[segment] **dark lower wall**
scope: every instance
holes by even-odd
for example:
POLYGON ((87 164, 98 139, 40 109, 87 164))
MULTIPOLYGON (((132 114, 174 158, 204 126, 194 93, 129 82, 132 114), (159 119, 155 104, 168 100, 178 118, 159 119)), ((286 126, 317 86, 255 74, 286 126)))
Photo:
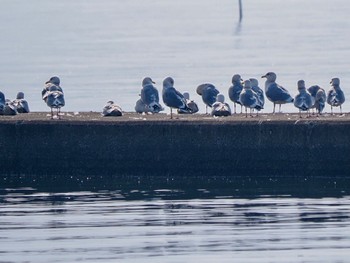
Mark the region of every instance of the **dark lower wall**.
POLYGON ((281 176, 285 175, 298 176, 337 176, 350 175, 350 122, 297 122, 264 122, 260 124, 255 122, 183 122, 179 121, 167 122, 156 121, 144 122, 133 121, 127 122, 61 122, 39 121, 34 122, 0 123, 0 155, 1 161, 0 174, 7 175, 13 174, 18 175, 141 175, 200 176, 204 175, 219 176, 281 176))

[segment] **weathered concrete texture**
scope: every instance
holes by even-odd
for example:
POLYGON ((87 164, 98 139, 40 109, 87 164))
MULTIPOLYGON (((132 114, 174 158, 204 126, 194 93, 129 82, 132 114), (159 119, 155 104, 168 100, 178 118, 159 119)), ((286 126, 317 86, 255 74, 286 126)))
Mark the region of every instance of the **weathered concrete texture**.
POLYGON ((0 174, 57 175, 141 175, 200 176, 204 175, 247 176, 343 176, 350 175, 350 121, 335 121, 331 122, 302 120, 296 123, 292 121, 232 121, 224 122, 200 120, 194 121, 158 121, 154 120, 144 121, 57 121, 10 121, 0 122, 0 155, 1 161, 0 174))

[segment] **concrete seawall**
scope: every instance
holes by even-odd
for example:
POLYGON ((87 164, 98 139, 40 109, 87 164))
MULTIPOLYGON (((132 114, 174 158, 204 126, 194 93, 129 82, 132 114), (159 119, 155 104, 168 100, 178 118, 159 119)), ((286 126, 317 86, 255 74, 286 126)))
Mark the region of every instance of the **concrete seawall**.
POLYGON ((128 120, 111 121, 100 118, 89 120, 72 119, 54 120, 41 119, 25 120, 16 118, 0 120, 0 155, 1 161, 0 174, 9 175, 138 175, 201 176, 205 175, 218 176, 223 175, 232 176, 350 176, 350 121, 346 119, 339 119, 331 121, 314 119, 293 120, 275 120, 266 118, 250 120, 229 118, 220 121, 202 118, 196 119, 159 120, 155 119, 141 120, 129 117, 128 120))

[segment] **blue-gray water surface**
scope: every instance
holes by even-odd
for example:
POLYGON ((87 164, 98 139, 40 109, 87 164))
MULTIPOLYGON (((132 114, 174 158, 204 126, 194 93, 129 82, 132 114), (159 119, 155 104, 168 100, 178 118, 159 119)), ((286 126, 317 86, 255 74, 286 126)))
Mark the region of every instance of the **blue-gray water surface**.
MULTIPOLYGON (((200 83, 213 83, 226 98, 233 74, 240 73, 243 79, 258 78, 263 88, 262 75, 269 71, 275 71, 278 76, 277 82, 288 89, 294 97, 297 93, 297 80, 304 79, 307 86, 318 84, 328 91, 331 78, 339 77, 346 96, 350 97, 349 89, 350 83, 349 60, 350 24, 350 5, 348 0, 263 0, 243 0, 243 21, 238 25, 238 0, 232 0, 102 0, 98 1, 88 0, 33 0, 29 1, 15 0, 2 0, 0 12, 0 89, 9 99, 13 99, 19 90, 24 91, 32 111, 49 111, 41 97, 41 90, 50 76, 57 75, 61 77, 61 85, 65 93, 66 105, 62 111, 101 111, 107 100, 113 100, 126 111, 133 111, 135 103, 139 98, 142 78, 148 75, 155 80, 157 88, 161 91, 163 79, 171 75, 175 80, 175 87, 181 92, 188 91, 193 99, 198 102, 201 113, 205 112, 205 106, 195 90, 200 83)), ((283 105, 282 111, 298 112, 292 104, 283 105)), ((266 101, 265 112, 272 112, 272 103, 266 101)), ((344 103, 344 111, 350 111, 350 104, 344 103)), ((331 111, 327 104, 325 112, 331 111)))
POLYGON ((96 177, 40 178, 20 176, 16 178, 9 176, 1 179, 0 200, 0 262, 197 262, 349 262, 350 250, 350 195, 348 178, 236 178, 214 177, 192 178, 165 178, 155 177, 141 178, 96 177))

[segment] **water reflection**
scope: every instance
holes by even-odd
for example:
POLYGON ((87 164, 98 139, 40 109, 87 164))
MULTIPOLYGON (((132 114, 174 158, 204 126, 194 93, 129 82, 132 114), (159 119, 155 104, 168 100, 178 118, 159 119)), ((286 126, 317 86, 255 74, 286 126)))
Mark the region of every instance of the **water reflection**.
POLYGON ((198 260, 209 262, 216 260, 223 262, 232 262, 232 257, 241 262, 277 262, 282 256, 285 262, 347 262, 350 245, 350 199, 348 183, 345 178, 298 179, 294 178, 258 178, 254 179, 242 178, 173 178, 159 177, 147 178, 129 177, 125 178, 105 177, 90 178, 86 183, 82 178, 73 178, 65 180, 58 178, 32 180, 22 177, 20 183, 13 177, 7 180, 0 193, 0 223, 1 243, 0 254, 5 262, 23 262, 23 257, 28 262, 116 262, 192 262, 198 260))

